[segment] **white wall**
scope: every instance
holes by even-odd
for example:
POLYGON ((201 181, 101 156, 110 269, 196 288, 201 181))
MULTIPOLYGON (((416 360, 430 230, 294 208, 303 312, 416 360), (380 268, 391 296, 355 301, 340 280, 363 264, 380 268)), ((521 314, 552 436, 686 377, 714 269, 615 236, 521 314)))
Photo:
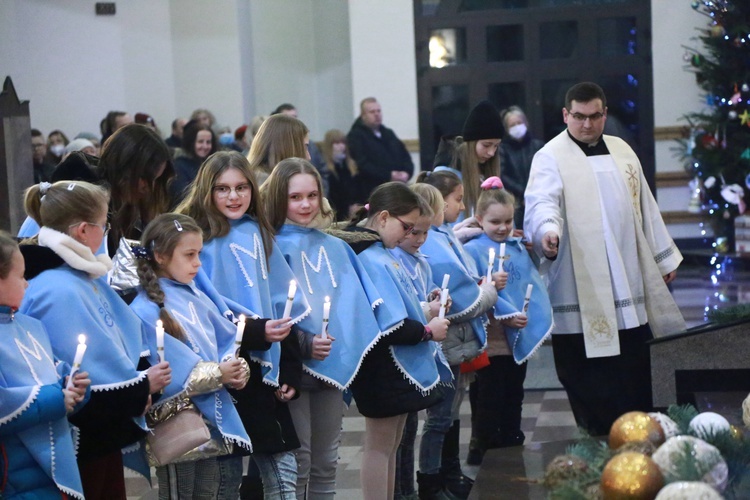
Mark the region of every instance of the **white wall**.
POLYGON ((71 137, 83 130, 98 133, 100 121, 110 109, 121 109, 132 112, 149 110, 155 117, 172 115, 174 106, 168 8, 167 3, 139 0, 117 3, 117 16, 94 16, 94 1, 66 0, 3 0, 0 4, 0 77, 11 76, 20 98, 30 100, 31 124, 46 133, 58 127, 71 137))
MULTIPOLYGON (((376 97, 382 106, 384 124, 395 131, 400 139, 415 139, 419 137, 418 130, 416 67, 413 9, 412 2, 403 0, 379 0, 375 2, 364 0, 349 0, 349 26, 351 45, 352 71, 352 108, 354 117, 360 114, 359 104, 362 99, 369 96, 376 97)), ((418 155, 413 155, 415 166, 419 165, 418 155)))

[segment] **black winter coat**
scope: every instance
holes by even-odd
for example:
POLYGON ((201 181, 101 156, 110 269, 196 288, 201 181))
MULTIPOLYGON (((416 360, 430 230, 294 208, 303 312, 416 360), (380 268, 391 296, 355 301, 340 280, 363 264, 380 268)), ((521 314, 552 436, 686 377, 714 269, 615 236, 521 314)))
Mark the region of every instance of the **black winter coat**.
POLYGON ((356 163, 359 171, 357 178, 360 188, 360 199, 355 201, 365 203, 371 192, 378 186, 391 180, 391 171, 405 171, 411 176, 414 170, 413 162, 409 153, 403 143, 390 128, 380 125, 381 138, 378 138, 370 128, 363 124, 360 117, 354 123, 347 136, 347 141, 350 154, 356 163))

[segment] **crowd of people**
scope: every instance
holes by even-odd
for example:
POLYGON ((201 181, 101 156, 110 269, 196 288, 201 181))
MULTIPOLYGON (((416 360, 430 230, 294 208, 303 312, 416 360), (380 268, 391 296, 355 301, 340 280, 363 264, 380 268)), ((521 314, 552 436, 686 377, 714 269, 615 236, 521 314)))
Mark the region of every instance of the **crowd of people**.
POLYGON ((333 498, 344 405, 353 401, 365 420, 361 480, 364 498, 467 498, 473 482, 460 470, 458 410, 469 388, 473 425, 468 463, 480 464, 487 449, 524 444, 521 417, 527 361, 551 334, 556 365, 578 424, 593 434, 604 434, 620 413, 651 408, 647 340, 655 333, 680 329, 682 320, 666 288, 682 258, 665 229, 634 152, 621 140, 602 134, 607 110, 603 90, 593 83, 580 83, 569 89, 562 113, 568 129, 545 145, 531 137, 524 112, 515 106, 501 113, 487 100, 471 109, 460 136, 442 138, 433 169, 413 177, 413 163, 402 142, 384 125, 378 100, 366 98, 348 135, 334 129, 316 146, 292 105, 286 104, 234 132, 217 129, 213 115, 205 108, 174 122, 166 142, 150 116, 112 111, 102 122, 102 143, 87 133, 68 143, 63 132, 33 133, 35 184, 25 192, 26 222, 16 238, 0 232, 0 401, 0 493, 3 498, 125 498, 124 465, 150 477, 149 466, 155 466, 160 498, 333 498), (418 458, 414 456, 419 411, 426 414, 418 458))

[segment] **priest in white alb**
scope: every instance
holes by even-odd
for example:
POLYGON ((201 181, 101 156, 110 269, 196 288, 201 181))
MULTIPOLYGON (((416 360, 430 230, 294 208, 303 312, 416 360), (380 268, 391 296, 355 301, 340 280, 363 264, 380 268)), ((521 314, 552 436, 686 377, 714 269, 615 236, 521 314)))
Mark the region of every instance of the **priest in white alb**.
POLYGON ((676 333, 685 329, 685 323, 667 287, 674 278, 682 256, 667 231, 636 154, 622 139, 603 134, 607 111, 605 94, 598 85, 584 81, 568 89, 562 114, 567 129, 548 142, 534 157, 525 196, 526 211, 524 225, 541 259, 540 271, 548 286, 554 317, 553 350, 557 374, 567 393, 577 424, 593 435, 607 435, 614 420, 627 411, 650 411, 652 406, 650 359, 647 342, 655 336, 676 333))

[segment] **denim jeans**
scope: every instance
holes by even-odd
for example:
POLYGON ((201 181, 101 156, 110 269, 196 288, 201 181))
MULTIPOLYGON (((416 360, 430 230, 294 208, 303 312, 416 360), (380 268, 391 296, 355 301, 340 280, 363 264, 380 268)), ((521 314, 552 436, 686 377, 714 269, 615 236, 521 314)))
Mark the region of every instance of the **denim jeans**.
POLYGON ((297 463, 294 454, 290 451, 273 454, 254 453, 252 456, 260 471, 264 492, 264 498, 270 500, 296 500, 297 463))
POLYGON ((453 422, 453 416, 454 400, 457 394, 456 387, 459 383, 459 366, 451 366, 454 377, 454 386, 439 385, 435 390, 440 390, 443 397, 442 401, 426 410, 427 416, 424 426, 420 445, 419 460, 419 471, 423 474, 436 474, 440 472, 443 441, 453 422))
POLYGON ((227 456, 218 458, 219 482, 217 496, 218 500, 237 500, 239 497, 240 487, 242 482, 243 472, 243 457, 227 456))

